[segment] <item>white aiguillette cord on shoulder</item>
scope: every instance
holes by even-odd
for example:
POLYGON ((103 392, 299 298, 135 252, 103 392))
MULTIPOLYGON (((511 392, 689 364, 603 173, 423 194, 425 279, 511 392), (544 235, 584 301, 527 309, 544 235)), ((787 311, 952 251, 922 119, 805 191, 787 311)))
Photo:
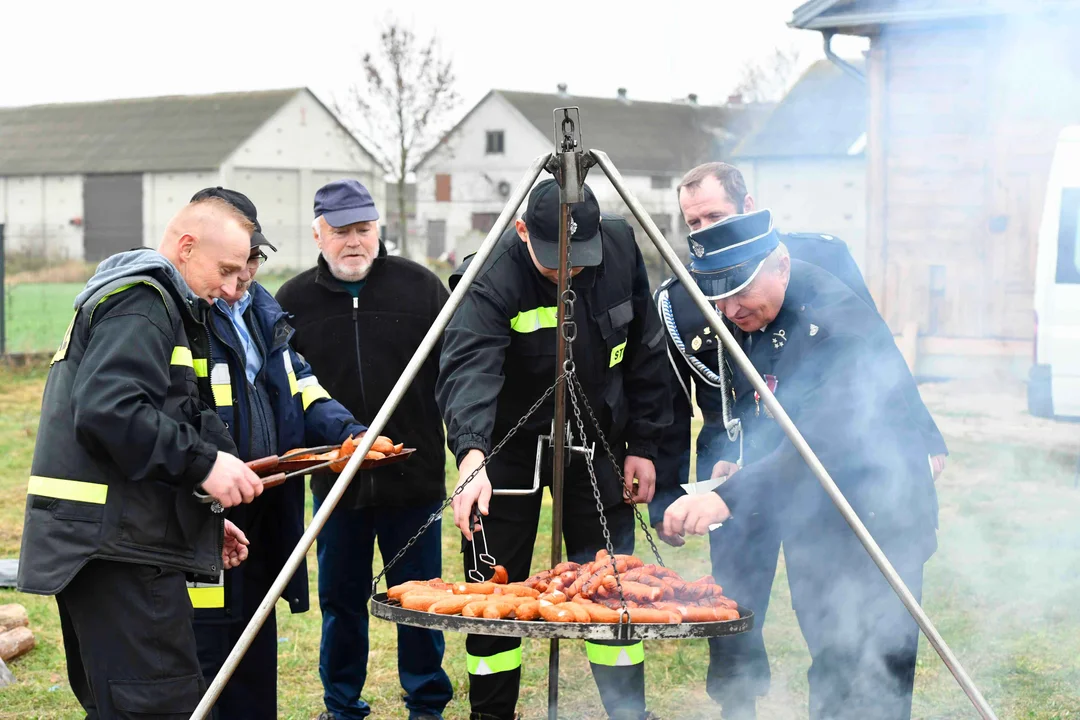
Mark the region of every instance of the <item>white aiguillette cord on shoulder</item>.
MULTIPOLYGON (((718 376, 722 397, 722 412, 723 420, 728 439, 733 442, 737 439, 739 443, 739 456, 736 464, 741 469, 743 465, 743 436, 740 418, 731 417, 729 384, 725 370, 725 362, 722 343, 718 342, 718 376)), ((727 476, 718 478, 681 484, 681 486, 688 495, 703 495, 713 491, 727 480, 727 476)), ((716 530, 724 523, 714 523, 709 526, 710 531, 716 530)))

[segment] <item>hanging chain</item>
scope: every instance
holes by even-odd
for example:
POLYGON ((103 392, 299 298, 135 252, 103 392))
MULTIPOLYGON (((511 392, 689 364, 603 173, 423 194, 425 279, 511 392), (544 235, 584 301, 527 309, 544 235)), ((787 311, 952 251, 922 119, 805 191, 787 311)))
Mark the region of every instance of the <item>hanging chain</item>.
POLYGON ((568 378, 572 384, 576 385, 584 405, 599 439, 616 473, 623 491, 623 495, 630 503, 658 564, 666 567, 648 525, 645 521, 641 512, 631 493, 626 489, 625 480, 622 470, 603 432, 587 398, 576 374, 568 378))
POLYGON ((505 445, 566 379, 566 374, 560 374, 554 382, 518 421, 515 425, 491 451, 474 471, 455 490, 443 503, 439 509, 432 513, 424 524, 383 568, 372 581, 371 594, 374 595, 379 582, 393 565, 401 559, 418 540, 430 526, 441 518, 445 510, 464 489, 486 466, 490 460, 498 454, 505 445))
MULTIPOLYGON (((586 451, 585 456, 586 463, 607 552, 615 571, 614 575, 616 579, 621 607, 625 611, 626 607, 620 578, 615 557, 615 551, 598 485, 597 478, 592 458, 592 453, 586 451)), ((578 391, 582 392, 575 373, 569 376, 570 381, 566 384, 575 416, 578 429, 583 441, 586 436, 586 432, 578 399, 578 391)))
MULTIPOLYGON (((568 237, 565 270, 567 281, 567 288, 562 297, 565 305, 562 330, 566 343, 566 358, 563 369, 565 375, 568 380, 566 389, 569 395, 576 419, 581 442, 585 443, 587 437, 575 389, 577 382, 576 368, 573 359, 573 342, 576 338, 577 328, 574 319, 574 304, 576 300, 576 293, 571 286, 572 280, 571 241, 570 224, 573 218, 568 211, 566 232, 568 237)), ((614 547, 603 506, 591 453, 586 451, 584 455, 601 526, 605 544, 612 565, 616 570, 615 574, 620 604, 625 613, 626 607, 622 585, 617 570, 614 547)), ((572 439, 568 437, 567 443, 572 439)))

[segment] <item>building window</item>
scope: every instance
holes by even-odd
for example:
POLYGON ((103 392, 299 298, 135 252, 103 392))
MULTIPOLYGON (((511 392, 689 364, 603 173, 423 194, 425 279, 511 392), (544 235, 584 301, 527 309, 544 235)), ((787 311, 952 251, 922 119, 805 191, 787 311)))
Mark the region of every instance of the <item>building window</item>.
POLYGON ((1059 221, 1058 254, 1056 273, 1056 282, 1063 284, 1080 284, 1080 188, 1064 188, 1062 194, 1061 211, 1059 221))
POLYGON ((486 234, 491 230, 499 216, 498 213, 472 213, 472 229, 479 232, 486 234))
POLYGON ((486 131, 486 154, 504 154, 504 131, 498 130, 496 131, 486 131))
POLYGON ((654 223, 666 239, 671 239, 672 228, 671 226, 672 218, 671 214, 663 213, 650 214, 654 223))
POLYGON ((448 174, 436 174, 435 179, 436 188, 435 195, 436 202, 451 202, 451 176, 448 174))
POLYGON ((667 176, 651 176, 651 189, 670 189, 671 185, 671 178, 667 176))

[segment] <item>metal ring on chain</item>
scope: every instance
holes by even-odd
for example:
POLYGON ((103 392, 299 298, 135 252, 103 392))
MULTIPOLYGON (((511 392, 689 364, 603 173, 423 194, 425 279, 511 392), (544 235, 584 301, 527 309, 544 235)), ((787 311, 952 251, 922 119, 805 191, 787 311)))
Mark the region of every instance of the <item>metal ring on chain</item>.
POLYGON ((555 381, 526 412, 495 447, 487 455, 482 463, 448 496, 439 509, 432 513, 424 524, 383 568, 372 581, 371 591, 374 596, 379 582, 384 577, 391 567, 397 563, 429 528, 432 524, 441 518, 446 509, 464 489, 486 466, 490 460, 498 454, 505 445, 566 379, 565 373, 558 376, 555 381))
MULTIPOLYGON (((626 611, 626 604, 620 577, 616 564, 615 551, 611 538, 591 454, 586 453, 585 458, 590 481, 598 513, 607 552, 613 568, 617 586, 620 604, 624 612, 626 611)), ((568 374, 567 388, 580 434, 583 442, 586 438, 585 429, 578 400, 578 393, 575 387, 580 388, 575 374, 568 374)))
POLYGON ((583 402, 603 447, 616 473, 621 485, 624 497, 629 500, 641 528, 659 565, 666 567, 651 532, 631 494, 626 489, 624 476, 605 436, 600 428, 598 421, 576 375, 568 375, 568 380, 577 386, 581 394, 583 402))

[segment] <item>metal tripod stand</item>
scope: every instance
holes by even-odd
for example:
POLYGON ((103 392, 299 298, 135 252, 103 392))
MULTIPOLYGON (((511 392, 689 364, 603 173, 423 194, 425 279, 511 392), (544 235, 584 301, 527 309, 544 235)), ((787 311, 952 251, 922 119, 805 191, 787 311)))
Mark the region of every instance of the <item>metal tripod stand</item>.
MULTIPOLYGON (((556 122, 556 152, 538 156, 531 164, 459 282, 370 425, 368 432, 325 499, 193 714, 196 720, 207 718, 213 706, 314 541, 355 476, 363 460, 431 352, 538 176, 546 169, 557 177, 561 190, 560 256, 558 322, 557 373, 562 371, 567 352, 563 324, 568 273, 565 261, 569 247, 566 222, 570 203, 580 202, 584 173, 593 164, 599 165, 729 352, 829 496, 984 720, 996 720, 995 714, 814 453, 703 294, 634 195, 630 191, 607 154, 599 150, 583 151, 579 134, 556 122)), ((555 401, 553 477, 552 564, 561 561, 562 485, 566 448, 566 387, 560 387, 555 401)), ((549 718, 554 718, 557 706, 558 658, 557 640, 553 640, 549 672, 549 718)), ((569 117, 570 107, 555 110, 556 116, 569 117)))

